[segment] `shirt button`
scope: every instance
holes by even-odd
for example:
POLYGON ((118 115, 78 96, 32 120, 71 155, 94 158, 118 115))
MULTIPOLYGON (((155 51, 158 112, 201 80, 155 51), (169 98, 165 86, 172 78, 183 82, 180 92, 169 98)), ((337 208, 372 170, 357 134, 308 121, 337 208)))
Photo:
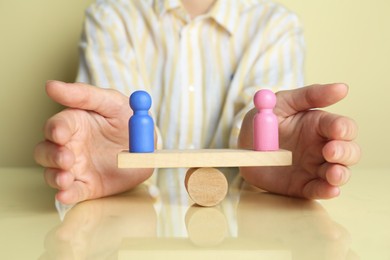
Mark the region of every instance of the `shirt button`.
POLYGON ((190 92, 194 92, 195 90, 194 86, 192 85, 191 84, 188 88, 188 89, 190 92))

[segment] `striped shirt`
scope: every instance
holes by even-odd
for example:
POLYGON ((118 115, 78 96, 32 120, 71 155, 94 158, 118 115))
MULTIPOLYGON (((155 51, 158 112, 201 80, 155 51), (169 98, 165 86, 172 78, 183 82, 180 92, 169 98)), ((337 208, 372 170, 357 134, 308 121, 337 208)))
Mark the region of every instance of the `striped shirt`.
POLYGON ((127 95, 136 90, 143 89, 151 93, 153 101, 152 112, 160 132, 162 141, 165 149, 204 148, 212 148, 235 147, 242 120, 246 112, 253 107, 252 100, 255 91, 261 88, 268 88, 275 91, 303 86, 304 42, 302 28, 295 14, 275 3, 265 0, 217 0, 206 14, 191 19, 179 0, 98 0, 87 9, 84 28, 80 45, 81 53, 78 81, 85 82, 104 88, 113 88, 127 95))
MULTIPOLYGON (((88 8, 80 46, 81 50, 78 81, 105 88, 113 88, 127 95, 136 90, 141 89, 148 91, 152 96, 153 100, 152 112, 160 133, 159 141, 163 143, 164 149, 213 148, 235 147, 243 118, 246 112, 253 107, 252 100, 255 91, 261 88, 268 88, 275 91, 303 86, 303 71, 304 45, 302 28, 295 14, 277 4, 267 0, 217 0, 207 13, 192 19, 183 7, 180 0, 98 0, 88 8)), ((160 171, 147 181, 156 197, 155 209, 158 215, 158 236, 182 237, 187 236, 184 221, 188 207, 191 203, 183 185, 185 174, 185 169, 169 169, 160 171)), ((233 197, 223 201, 219 207, 229 219, 229 232, 232 237, 237 233, 234 218, 236 196, 234 192, 229 192, 228 196, 233 197)), ((233 181, 228 186, 234 190, 232 183, 240 183, 233 181)))

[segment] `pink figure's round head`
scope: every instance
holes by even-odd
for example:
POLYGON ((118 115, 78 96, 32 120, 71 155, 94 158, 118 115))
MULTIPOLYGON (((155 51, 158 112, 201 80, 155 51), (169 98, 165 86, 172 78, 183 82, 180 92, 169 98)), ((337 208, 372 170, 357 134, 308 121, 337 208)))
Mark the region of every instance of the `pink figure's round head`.
POLYGON ((266 89, 262 89, 258 91, 257 91, 255 95, 254 96, 254 104, 255 106, 258 110, 263 109, 272 109, 275 107, 276 103, 276 95, 270 90, 266 89))

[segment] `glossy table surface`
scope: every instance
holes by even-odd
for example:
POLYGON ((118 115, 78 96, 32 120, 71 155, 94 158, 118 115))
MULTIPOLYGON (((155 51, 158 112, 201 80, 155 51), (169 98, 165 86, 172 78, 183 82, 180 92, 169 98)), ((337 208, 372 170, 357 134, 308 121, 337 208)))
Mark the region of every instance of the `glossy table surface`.
MULTIPOLYGON (((230 187, 228 195, 221 205, 210 208, 194 207, 183 188, 184 184, 170 182, 171 187, 161 188, 144 184, 132 191, 115 196, 80 203, 71 208, 55 204, 54 197, 55 192, 44 183, 41 168, 0 168, 0 259, 185 259, 299 259, 390 259, 390 169, 353 169, 353 177, 343 189, 340 197, 332 200, 324 201, 308 201, 269 194, 249 186, 235 178, 230 178, 230 187)), ((155 174, 162 176, 184 175, 185 171, 177 170, 161 170, 155 174)))

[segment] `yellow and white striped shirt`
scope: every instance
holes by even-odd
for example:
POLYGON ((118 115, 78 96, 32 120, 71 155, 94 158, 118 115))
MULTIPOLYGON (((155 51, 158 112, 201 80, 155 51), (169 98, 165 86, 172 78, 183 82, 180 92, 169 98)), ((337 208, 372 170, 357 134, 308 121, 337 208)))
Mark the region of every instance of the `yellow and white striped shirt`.
POLYGON ((275 91, 303 86, 303 76, 304 43, 302 29, 296 15, 277 4, 266 0, 217 0, 207 14, 191 19, 179 0, 99 0, 87 9, 84 31, 81 42, 81 55, 78 81, 85 82, 101 87, 117 89, 127 95, 138 89, 143 89, 151 93, 153 100, 152 112, 163 139, 164 148, 217 148, 235 146, 244 113, 252 107, 252 99, 254 92, 260 88, 269 88, 275 91))

